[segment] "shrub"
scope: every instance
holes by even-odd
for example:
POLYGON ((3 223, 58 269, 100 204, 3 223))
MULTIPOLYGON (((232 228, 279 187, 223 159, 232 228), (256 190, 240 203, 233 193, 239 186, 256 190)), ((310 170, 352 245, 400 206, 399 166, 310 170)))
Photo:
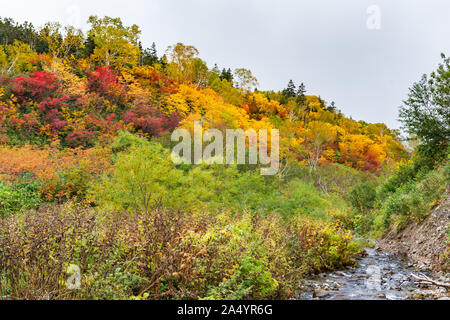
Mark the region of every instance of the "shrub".
POLYGON ((84 208, 69 203, 62 206, 51 206, 33 212, 25 213, 0 219, 0 295, 13 298, 32 299, 191 299, 205 298, 226 299, 271 299, 291 297, 297 289, 299 280, 304 275, 354 263, 352 258, 359 251, 349 232, 334 224, 297 219, 288 224, 275 215, 261 220, 257 215, 244 212, 238 215, 227 213, 194 214, 155 210, 133 214, 120 213, 104 215, 92 209, 84 208), (67 290, 67 272, 70 265, 77 265, 81 270, 81 286, 79 290, 67 290))
POLYGON ((171 189, 175 188, 179 182, 181 174, 175 167, 171 160, 168 152, 159 144, 142 139, 138 139, 139 143, 134 146, 131 146, 128 152, 123 152, 117 155, 117 159, 112 174, 106 173, 98 183, 93 184, 90 191, 90 199, 102 206, 120 210, 132 210, 136 212, 142 210, 147 212, 153 208, 162 207, 168 207, 171 195, 171 189))
POLYGON ((217 300, 221 299, 226 300, 240 300, 251 297, 253 299, 262 299, 265 297, 269 297, 275 293, 278 287, 278 283, 272 276, 268 269, 268 265, 267 261, 257 259, 251 256, 249 257, 245 257, 239 264, 229 279, 224 279, 217 287, 213 287, 208 293, 207 299, 217 300))
POLYGON ((387 197, 390 193, 394 193, 397 189, 406 184, 412 181, 416 176, 418 172, 418 167, 413 163, 401 164, 396 173, 380 186, 378 192, 380 197, 387 197))
POLYGON ((375 181, 374 175, 368 172, 363 172, 341 164, 326 164, 319 166, 311 173, 308 167, 304 167, 301 169, 297 169, 297 175, 300 179, 311 183, 318 189, 326 193, 335 193, 345 199, 347 199, 350 192, 355 185, 367 183, 374 183, 375 181))
POLYGON ((92 91, 105 96, 109 99, 115 103, 123 103, 124 98, 126 94, 123 85, 119 83, 118 77, 115 71, 108 67, 104 67, 100 66, 93 72, 89 75, 88 82, 88 90, 92 91))
POLYGON ((292 257, 296 266, 302 268, 306 273, 311 272, 319 273, 355 263, 352 259, 355 254, 359 253, 358 245, 352 241, 351 231, 347 231, 337 224, 311 221, 303 219, 297 219, 289 225, 292 233, 290 240, 291 252, 296 255, 292 257))
POLYGON ((113 172, 104 174, 101 180, 92 184, 90 191, 90 199, 99 205, 123 209, 142 210, 158 207, 174 210, 187 211, 201 211, 206 209, 215 210, 229 209, 237 212, 246 209, 263 213, 267 213, 275 210, 272 204, 278 201, 277 196, 281 194, 260 175, 253 172, 240 173, 235 166, 212 165, 186 166, 175 167, 170 158, 169 151, 154 141, 151 142, 127 132, 121 132, 115 140, 111 147, 114 153, 113 159, 115 166, 113 172))
POLYGON ((329 208, 327 201, 323 198, 322 193, 317 190, 314 186, 306 183, 300 180, 295 180, 290 183, 287 189, 288 189, 287 193, 289 200, 295 204, 295 213, 312 216, 324 218, 325 208, 329 208))
POLYGON ((30 73, 29 77, 27 77, 20 75, 13 78, 9 80, 9 86, 12 92, 18 97, 21 102, 25 102, 29 99, 35 99, 38 103, 43 101, 51 97, 56 93, 60 93, 60 89, 59 84, 57 78, 55 74, 42 71, 38 71, 36 72, 30 73))
POLYGON ((377 194, 375 186, 373 184, 369 184, 360 184, 354 187, 350 193, 349 200, 353 207, 357 210, 362 213, 368 212, 370 210, 374 208, 375 203, 377 194))
POLYGON ((369 183, 365 183, 357 185, 353 188, 348 197, 351 204, 354 209, 351 215, 352 226, 356 232, 362 235, 369 233, 372 228, 374 221, 374 215, 373 210, 375 206, 377 198, 376 188, 373 184, 369 183))
MULTIPOLYGON (((397 230, 401 229, 410 218, 421 220, 425 218, 429 212, 436 204, 449 184, 449 180, 445 173, 445 167, 428 172, 424 171, 416 173, 415 180, 411 180, 400 187, 396 188, 394 192, 388 195, 386 199, 380 199, 380 208, 378 213, 383 216, 382 223, 378 223, 378 228, 382 227, 386 230, 393 225, 397 230)), ((383 189, 380 194, 383 195, 383 189)))
POLYGON ((37 183, 24 183, 9 185, 4 182, 0 181, 0 217, 16 213, 24 209, 30 209, 35 208, 40 204, 41 200, 37 183))

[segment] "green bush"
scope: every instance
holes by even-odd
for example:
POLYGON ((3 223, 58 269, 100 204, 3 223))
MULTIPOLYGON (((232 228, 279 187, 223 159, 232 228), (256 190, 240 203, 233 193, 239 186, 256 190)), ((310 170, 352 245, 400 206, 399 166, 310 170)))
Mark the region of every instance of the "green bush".
POLYGON ((353 168, 339 164, 326 164, 316 168, 313 172, 310 171, 309 167, 301 166, 295 169, 295 176, 300 179, 315 186, 319 190, 326 193, 335 193, 347 200, 349 194, 354 186, 367 183, 375 183, 376 181, 375 176, 371 173, 359 171, 353 168))
POLYGON ((123 135, 118 137, 116 144, 127 146, 124 151, 118 153, 114 169, 113 174, 105 173, 100 181, 93 183, 89 191, 89 199, 103 207, 120 210, 122 209, 134 211, 135 212, 143 210, 147 212, 153 208, 163 207, 167 207, 174 196, 173 191, 179 185, 182 174, 182 172, 176 169, 170 158, 168 151, 158 144, 141 138, 129 138, 133 135, 124 132, 123 135), (130 140, 133 142, 129 144, 123 142, 130 140))
POLYGON ((366 183, 364 184, 360 184, 354 187, 350 193, 349 198, 350 202, 355 209, 362 213, 368 212, 370 210, 374 208, 376 200, 377 195, 375 185, 366 183))
POLYGON ((20 183, 9 185, 4 182, 0 181, 0 216, 4 216, 16 213, 24 209, 29 209, 36 208, 41 201, 38 185, 36 182, 28 183, 20 183))
MULTIPOLYGON (((389 229, 393 225, 397 230, 401 229, 410 218, 423 220, 441 197, 448 185, 449 181, 445 167, 428 172, 424 171, 417 172, 414 180, 410 180, 406 183, 397 188, 386 197, 379 200, 379 210, 376 214, 380 214, 383 218, 378 220, 377 228, 389 229)), ((381 192, 378 197, 385 194, 381 192)))
POLYGON ((115 166, 112 172, 104 174, 100 180, 91 184, 88 198, 103 209, 135 211, 146 211, 156 208, 161 208, 183 212, 212 212, 225 210, 236 213, 246 210, 266 216, 273 213, 279 213, 285 218, 297 215, 303 215, 320 220, 329 220, 333 217, 342 220, 348 209, 347 203, 336 193, 325 194, 310 182, 295 178, 287 183, 272 177, 263 177, 256 171, 241 171, 235 166, 213 165, 173 165, 168 151, 155 141, 149 141, 126 132, 121 132, 113 144, 115 166))
POLYGON ((116 155, 121 153, 126 152, 133 148, 141 148, 149 145, 149 141, 147 139, 138 136, 127 131, 120 131, 117 135, 111 147, 112 152, 116 155))
POLYGON ((278 287, 278 282, 273 277, 269 270, 268 262, 261 259, 256 259, 255 257, 247 256, 239 263, 236 271, 232 274, 230 278, 226 279, 217 286, 212 288, 208 293, 206 300, 241 300, 250 297, 253 299, 262 299, 265 297, 269 297, 274 296, 278 287))
POLYGON ((402 186, 407 184, 414 180, 418 172, 419 168, 413 163, 407 163, 409 164, 404 164, 399 167, 396 173, 381 185, 378 190, 378 197, 381 198, 386 197, 390 194, 396 192, 396 190, 402 186))
POLYGON ((306 183, 300 180, 293 180, 289 185, 287 189, 288 201, 295 204, 295 209, 294 213, 305 215, 318 218, 323 218, 327 219, 326 214, 326 209, 330 208, 329 203, 324 199, 323 194, 312 185, 306 183))

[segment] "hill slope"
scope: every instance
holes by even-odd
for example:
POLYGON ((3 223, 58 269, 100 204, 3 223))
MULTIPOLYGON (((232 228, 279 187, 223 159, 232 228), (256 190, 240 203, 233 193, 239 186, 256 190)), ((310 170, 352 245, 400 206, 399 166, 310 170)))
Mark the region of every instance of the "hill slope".
POLYGON ((447 240, 446 232, 448 228, 450 220, 450 194, 448 190, 443 197, 442 201, 438 206, 432 210, 431 214, 421 223, 410 221, 402 231, 398 232, 393 230, 386 234, 379 243, 380 248, 389 252, 402 253, 406 254, 411 261, 416 264, 422 269, 431 269, 435 271, 449 267, 450 263, 448 256, 444 257, 445 252, 450 249, 447 240))

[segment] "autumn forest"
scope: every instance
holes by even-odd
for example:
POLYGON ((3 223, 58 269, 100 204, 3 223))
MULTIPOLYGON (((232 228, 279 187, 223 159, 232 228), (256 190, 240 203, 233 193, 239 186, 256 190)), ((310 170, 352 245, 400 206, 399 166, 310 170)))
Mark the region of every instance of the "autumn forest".
MULTIPOLYGON (((123 300, 170 299, 290 299, 300 293, 302 281, 315 275, 356 265, 365 248, 391 230, 401 230, 411 221, 423 221, 446 193, 450 176, 449 157, 449 59, 443 54, 439 68, 412 86, 399 112, 405 132, 388 128, 386 124, 357 121, 342 113, 334 102, 323 100, 319 93, 308 93, 308 83, 296 83, 286 75, 286 88, 280 91, 261 91, 253 73, 244 67, 232 70, 229 66, 207 65, 195 46, 178 42, 159 53, 155 46, 144 48, 141 43, 141 28, 136 25, 125 25, 120 18, 90 16, 88 32, 50 22, 39 28, 7 18, 0 18, 0 299, 118 299, 123 300), (172 132, 180 127, 192 132, 194 122, 202 120, 203 129, 279 130, 279 171, 273 176, 260 175, 261 165, 177 164, 171 160, 172 132)), ((450 270, 448 249, 439 259, 441 270, 450 270)))

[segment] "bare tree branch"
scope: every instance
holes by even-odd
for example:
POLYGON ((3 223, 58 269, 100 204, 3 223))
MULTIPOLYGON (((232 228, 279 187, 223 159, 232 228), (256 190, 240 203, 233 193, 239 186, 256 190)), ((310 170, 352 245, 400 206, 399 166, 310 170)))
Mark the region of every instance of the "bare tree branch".
POLYGON ((450 283, 445 283, 436 281, 430 278, 422 273, 418 274, 420 275, 411 274, 409 278, 415 281, 420 284, 431 285, 433 285, 444 288, 448 291, 450 290, 450 283))

